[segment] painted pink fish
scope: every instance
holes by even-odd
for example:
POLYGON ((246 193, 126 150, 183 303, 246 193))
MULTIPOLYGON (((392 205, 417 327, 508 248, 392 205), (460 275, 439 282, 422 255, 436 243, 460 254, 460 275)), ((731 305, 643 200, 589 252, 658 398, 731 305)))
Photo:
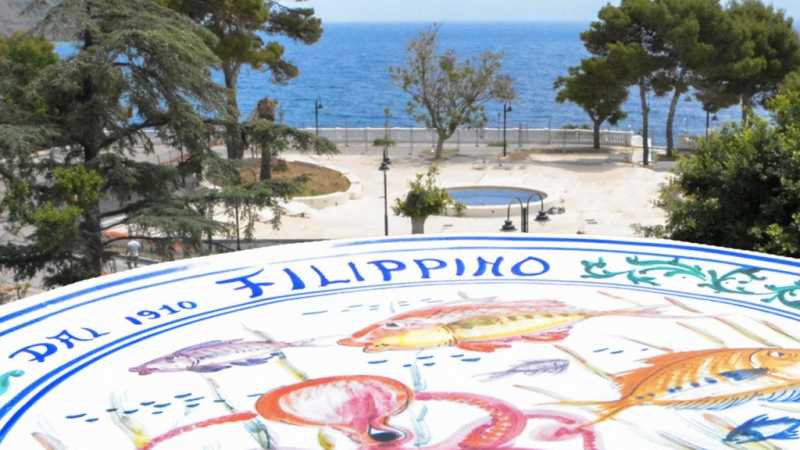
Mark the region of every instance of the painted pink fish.
POLYGON ((287 343, 275 341, 245 341, 239 339, 235 340, 216 340, 190 346, 129 369, 129 371, 144 375, 160 372, 178 372, 187 371, 204 373, 221 371, 235 366, 251 366, 265 363, 278 354, 285 348, 303 346, 304 342, 296 343, 287 343))

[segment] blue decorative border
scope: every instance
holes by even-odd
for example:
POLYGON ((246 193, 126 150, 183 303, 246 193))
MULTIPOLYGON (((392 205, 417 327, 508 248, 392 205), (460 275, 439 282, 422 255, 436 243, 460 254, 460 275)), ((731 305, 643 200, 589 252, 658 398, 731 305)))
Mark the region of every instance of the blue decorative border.
MULTIPOLYGON (((214 318, 246 310, 283 302, 344 293, 435 285, 488 284, 526 284, 563 285, 616 288, 627 290, 647 292, 718 303, 749 309, 800 322, 800 314, 759 304, 723 297, 687 293, 680 291, 615 283, 587 282, 568 280, 448 280, 387 284, 324 290, 262 298, 235 305, 228 306, 163 323, 114 340, 79 356, 46 373, 25 388, 0 408, 0 419, 6 416, 12 409, 40 386, 45 385, 23 404, 6 422, 0 430, 0 444, 13 427, 32 406, 61 383, 92 364, 114 353, 142 341, 176 329, 214 318)), ((795 267, 800 267, 800 261, 720 249, 687 245, 601 239, 486 236, 449 236, 445 237, 416 237, 347 242, 336 244, 332 247, 349 247, 375 244, 450 241, 559 242, 609 244, 657 248, 667 248, 722 255, 795 267)), ((71 293, 0 317, 0 323, 40 309, 88 294, 137 281, 186 270, 188 265, 136 275, 71 293)), ((349 254, 297 259, 286 262, 323 259, 377 253, 389 253, 440 250, 490 249, 497 250, 586 251, 601 253, 636 254, 671 258, 676 256, 645 252, 590 248, 528 247, 471 247, 467 246, 429 249, 388 249, 349 254)), ((0 336, 77 307, 136 291, 186 280, 241 270, 248 267, 240 267, 163 281, 102 296, 61 309, 0 332, 0 336)), ((733 262, 682 255, 681 258, 732 265, 733 262)), ((799 276, 795 273, 777 269, 759 268, 763 270, 799 276)))
POLYGON ((586 287, 603 287, 654 293, 711 302, 748 309, 800 322, 800 314, 734 299, 696 294, 687 294, 681 291, 633 286, 627 284, 586 282, 566 280, 448 280, 401 283, 343 288, 331 290, 308 292, 261 298, 236 305, 232 305, 166 322, 117 339, 98 347, 79 356, 42 376, 20 392, 0 409, 0 419, 38 387, 65 370, 70 369, 51 381, 23 404, 8 420, 0 430, 0 444, 13 427, 32 406, 61 383, 92 364, 110 355, 137 343, 176 329, 226 315, 283 302, 329 296, 333 294, 356 292, 364 292, 435 285, 464 285, 519 284, 562 285, 586 287), (84 360, 86 360, 75 367, 69 368, 84 360))
POLYGON ((388 238, 342 242, 334 245, 334 247, 343 247, 392 243, 433 242, 441 242, 466 240, 477 241, 535 242, 557 242, 580 243, 610 244, 628 246, 667 248, 717 254, 772 263, 788 265, 794 267, 800 267, 800 261, 790 258, 769 256, 756 253, 733 250, 710 246, 702 246, 690 244, 638 241, 623 241, 611 239, 579 238, 526 236, 477 236, 461 235, 459 236, 416 237, 388 238))
MULTIPOLYGON (((332 248, 392 243, 453 241, 467 240, 472 241, 543 242, 583 242, 678 249, 717 254, 799 267, 800 261, 784 258, 769 257, 756 254, 710 247, 656 242, 621 241, 610 239, 530 237, 510 236, 443 236, 439 237, 416 237, 394 238, 336 243, 332 248)), ((464 246, 443 248, 411 248, 374 250, 366 252, 336 254, 271 262, 270 264, 280 264, 373 254, 411 252, 437 250, 539 250, 562 251, 591 251, 672 258, 675 256, 639 251, 627 251, 612 249, 594 249, 563 247, 517 247, 464 246)), ((140 274, 78 291, 37 304, 4 316, 0 316, 0 323, 80 296, 145 279, 187 270, 189 265, 140 274)), ((114 293, 67 307, 0 331, 0 338, 25 327, 75 308, 128 293, 196 278, 250 268, 248 266, 229 269, 170 280, 114 293)), ((684 259, 732 265, 729 261, 689 256, 680 256, 684 259)), ((777 269, 753 266, 759 270, 785 274, 800 277, 800 273, 777 269)))
POLYGON ((0 316, 0 323, 2 323, 49 306, 58 304, 71 299, 85 295, 138 281, 187 270, 190 266, 180 266, 151 272, 147 272, 123 278, 106 283, 99 284, 51 299, 5 315, 0 316))
MULTIPOLYGON (((43 315, 0 331, 0 337, 2 337, 26 327, 46 319, 60 314, 64 312, 90 304, 129 293, 160 286, 172 284, 183 281, 227 273, 245 269, 249 267, 239 267, 177 278, 163 281, 143 286, 128 289, 112 293, 79 303, 74 304, 56 311, 43 315)), ((28 313, 48 305, 51 302, 46 302, 35 306, 44 305, 39 308, 30 307, 28 313)), ((123 283, 114 284, 114 286, 130 283, 132 281, 127 281, 123 283)), ((153 278, 149 276, 139 278, 135 280, 153 278)))

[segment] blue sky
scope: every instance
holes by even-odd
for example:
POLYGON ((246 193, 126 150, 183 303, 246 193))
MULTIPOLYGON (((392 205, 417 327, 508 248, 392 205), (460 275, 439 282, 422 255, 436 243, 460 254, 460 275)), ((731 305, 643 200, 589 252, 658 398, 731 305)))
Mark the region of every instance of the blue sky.
MULTIPOLYGON (((609 2, 606 0, 311 0, 306 3, 316 8, 319 16, 326 22, 413 22, 417 21, 430 22, 475 21, 591 21, 595 16, 600 7, 609 2)), ((800 20, 800 0, 765 0, 782 9, 797 20, 800 20)))

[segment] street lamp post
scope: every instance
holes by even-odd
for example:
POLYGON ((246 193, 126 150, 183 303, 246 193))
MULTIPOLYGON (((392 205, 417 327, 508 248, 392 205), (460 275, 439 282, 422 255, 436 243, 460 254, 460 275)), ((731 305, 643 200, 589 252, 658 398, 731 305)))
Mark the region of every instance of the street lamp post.
MULTIPOLYGON (((549 221, 549 217, 544 209, 544 197, 540 195, 539 194, 540 205, 540 210, 537 215, 535 219, 536 221, 540 222, 549 221)), ((534 194, 529 197, 528 202, 529 204, 533 197, 537 196, 538 194, 534 194)))
POLYGON ((320 96, 316 98, 314 107, 315 113, 315 131, 317 138, 319 135, 319 111, 324 108, 323 107, 320 96))
POLYGON ((384 228, 385 236, 389 236, 389 227, 388 204, 388 188, 387 173, 390 169, 391 161, 388 156, 388 149, 386 146, 384 149, 383 158, 379 170, 383 172, 384 203, 384 228))
POLYGON ((513 201, 510 201, 507 207, 507 216, 506 220, 501 228, 501 231, 506 232, 511 232, 516 231, 516 227, 514 225, 512 220, 511 219, 511 206, 513 203, 513 201))
POLYGON ((512 107, 508 104, 504 102, 503 109, 503 157, 507 157, 507 114, 512 111, 512 107))
POLYGON ((507 217, 501 229, 504 232, 512 232, 517 230, 511 219, 511 206, 515 201, 519 203, 520 207, 521 232, 525 233, 529 233, 529 226, 530 204, 533 199, 538 196, 541 202, 540 211, 539 211, 535 220, 540 222, 549 220, 549 218, 544 210, 544 198, 535 193, 528 197, 527 202, 523 202, 519 197, 510 201, 507 207, 507 217))
POLYGON ((710 126, 712 121, 717 121, 718 119, 715 113, 712 118, 710 111, 706 111, 706 123, 705 136, 707 140, 709 137, 709 132, 710 126))
POLYGON ((385 118, 385 131, 384 135, 383 158, 379 170, 383 172, 384 202, 384 228, 385 236, 389 236, 388 196, 388 185, 387 174, 390 168, 391 163, 388 152, 389 148, 389 120, 391 116, 390 110, 387 107, 384 112, 385 118))

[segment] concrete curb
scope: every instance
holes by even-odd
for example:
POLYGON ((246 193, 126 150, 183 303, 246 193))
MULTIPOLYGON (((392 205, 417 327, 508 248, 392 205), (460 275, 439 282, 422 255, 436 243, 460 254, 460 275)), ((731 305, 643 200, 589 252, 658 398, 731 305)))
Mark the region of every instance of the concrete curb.
POLYGON ((340 172, 344 177, 348 179, 350 186, 347 191, 315 196, 295 197, 290 200, 302 203, 314 209, 321 209, 334 206, 338 206, 348 201, 361 198, 363 194, 363 186, 360 179, 347 170, 341 169, 335 166, 323 165, 316 162, 310 163, 309 161, 299 160, 286 160, 313 164, 340 172))

